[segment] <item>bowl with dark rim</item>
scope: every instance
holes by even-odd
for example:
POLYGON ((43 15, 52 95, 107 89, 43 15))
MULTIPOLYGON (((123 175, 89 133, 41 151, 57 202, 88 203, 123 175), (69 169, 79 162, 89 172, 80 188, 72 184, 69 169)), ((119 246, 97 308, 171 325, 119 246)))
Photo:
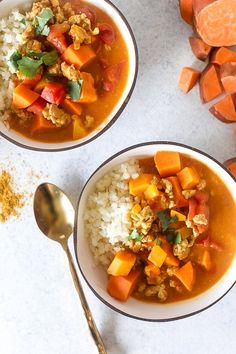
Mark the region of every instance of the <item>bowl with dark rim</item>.
POLYGON ((236 180, 225 167, 211 156, 199 150, 189 146, 172 142, 167 142, 149 142, 129 147, 112 156, 97 168, 88 180, 83 189, 80 195, 76 210, 74 236, 74 245, 77 262, 80 270, 86 282, 95 295, 104 303, 112 309, 124 315, 137 319, 149 321, 168 321, 175 320, 191 316, 209 308, 216 303, 227 294, 234 285, 236 280, 236 255, 225 273, 212 287, 200 294, 194 297, 176 302, 163 304, 143 302, 131 297, 127 302, 120 302, 110 296, 106 291, 107 277, 105 269, 101 266, 96 266, 86 235, 84 221, 84 214, 86 206, 86 202, 89 195, 93 190, 95 183, 114 167, 119 164, 133 158, 141 158, 154 156, 157 151, 175 151, 185 155, 206 165, 222 180, 229 191, 236 204, 236 180))
MULTIPOLYGON (((30 139, 11 129, 8 129, 0 120, 0 135, 16 145, 32 150, 43 151, 63 151, 79 147, 87 144, 97 138, 113 125, 119 117, 127 105, 135 87, 138 71, 138 51, 135 38, 131 28, 123 13, 109 0, 88 0, 84 3, 93 5, 102 10, 112 19, 120 31, 124 39, 128 51, 129 61, 129 68, 127 81, 121 97, 109 115, 97 128, 82 139, 56 143, 50 143, 42 142, 30 139)), ((25 10, 29 9, 31 4, 37 1, 27 0, 29 1, 21 0, 2 0, 0 3, 0 7, 1 17, 7 16, 13 9, 21 9, 25 10)))

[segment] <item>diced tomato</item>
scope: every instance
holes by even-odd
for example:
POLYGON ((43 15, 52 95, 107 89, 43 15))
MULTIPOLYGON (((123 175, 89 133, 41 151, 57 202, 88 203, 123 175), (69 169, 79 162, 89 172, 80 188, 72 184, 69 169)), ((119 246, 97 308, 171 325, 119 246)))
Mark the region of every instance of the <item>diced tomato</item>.
POLYGON ((54 31, 52 27, 52 29, 50 29, 50 32, 47 38, 48 42, 49 42, 62 54, 64 53, 68 46, 66 40, 66 39, 63 33, 59 34, 57 29, 55 30, 54 31))
POLYGON ((114 64, 107 67, 106 68, 104 71, 103 89, 106 91, 114 91, 115 87, 119 80, 122 72, 123 67, 123 63, 117 63, 119 64, 114 64))
POLYGON ((58 83, 49 83, 47 84, 46 84, 41 94, 41 97, 47 101, 47 102, 58 105, 64 101, 66 95, 66 91, 64 86, 62 84, 58 83))
POLYGON ((102 59, 99 59, 99 63, 102 69, 106 69, 109 65, 108 60, 104 58, 100 58, 102 59))
POLYGON ((42 75, 38 73, 39 74, 37 74, 31 79, 30 79, 26 77, 23 79, 22 83, 27 86, 31 88, 33 87, 41 80, 42 76, 42 75))
POLYGON ((27 111, 31 112, 38 115, 41 114, 47 103, 43 98, 39 97, 32 105, 27 108, 27 111))
POLYGON ((198 204, 196 199, 193 197, 189 199, 189 208, 188 219, 191 221, 197 213, 197 208, 198 204))
POLYGON ((196 242, 197 244, 202 245, 202 246, 207 248, 209 247, 218 251, 222 251, 223 249, 219 244, 214 241, 212 241, 209 234, 208 235, 199 241, 196 242))
POLYGON ((195 195, 194 196, 195 199, 200 203, 206 203, 209 199, 209 194, 207 192, 201 191, 197 191, 195 195))
POLYGON ((112 45, 114 42, 116 38, 116 34, 113 28, 113 27, 108 24, 104 23, 100 24, 98 26, 100 33, 99 31, 99 36, 104 43, 110 45, 112 45))
POLYGON ((97 14, 91 9, 87 6, 83 6, 76 8, 76 13, 79 14, 84 13, 87 17, 88 18, 90 19, 92 25, 95 25, 97 18, 97 14))

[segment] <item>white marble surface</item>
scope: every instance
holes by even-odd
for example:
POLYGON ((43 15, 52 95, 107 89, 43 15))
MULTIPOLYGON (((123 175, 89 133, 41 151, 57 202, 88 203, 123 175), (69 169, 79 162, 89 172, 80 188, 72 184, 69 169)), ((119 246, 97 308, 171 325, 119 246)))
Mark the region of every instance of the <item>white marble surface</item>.
MULTIPOLYGON (((20 149, 0 138, 0 166, 15 166, 15 176, 21 189, 28 193, 33 192, 39 183, 47 180, 57 184, 67 192, 75 204, 83 184, 96 167, 112 154, 129 145, 149 140, 170 140, 186 143, 205 151, 222 161, 236 154, 236 140, 231 126, 223 124, 213 118, 201 103, 196 88, 186 97, 176 88, 180 67, 194 64, 194 58, 190 51, 187 40, 191 30, 179 18, 177 0, 114 0, 115 4, 125 13, 135 33, 139 48, 140 60, 140 69, 137 85, 130 103, 116 124, 102 136, 91 144, 80 149, 63 153, 37 153, 20 149)), ((59 246, 43 237, 35 225, 32 210, 32 201, 30 195, 19 219, 13 219, 5 225, 0 225, 0 354, 91 354, 97 352, 87 331, 86 324, 67 267, 66 260, 59 246)), ((235 339, 236 287, 227 296, 212 308, 194 317, 171 323, 147 323, 126 318, 110 310, 97 299, 84 284, 85 291, 108 350, 108 354, 151 354, 155 351, 160 354, 235 353, 235 339)))

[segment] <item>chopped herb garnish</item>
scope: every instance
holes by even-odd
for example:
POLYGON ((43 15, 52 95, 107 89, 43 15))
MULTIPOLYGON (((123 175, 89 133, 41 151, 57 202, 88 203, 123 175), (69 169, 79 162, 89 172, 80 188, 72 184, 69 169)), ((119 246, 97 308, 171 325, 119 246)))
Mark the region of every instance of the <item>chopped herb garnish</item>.
POLYGON ((83 84, 83 80, 78 80, 80 81, 68 81, 68 88, 69 94, 72 99, 72 100, 77 101, 80 99, 82 84, 83 84))
POLYGON ((55 64, 57 62, 58 58, 58 54, 56 50, 52 50, 51 52, 45 53, 42 57, 43 63, 47 66, 51 66, 55 64))
POLYGON ((181 233, 179 232, 178 231, 175 239, 174 244, 179 244, 182 240, 181 233))
POLYGON ((140 241, 142 240, 142 236, 140 235, 136 229, 135 228, 129 236, 128 239, 129 242, 131 240, 140 241))
POLYGON ((165 233, 166 238, 168 241, 169 242, 174 243, 176 236, 176 230, 172 229, 167 229, 165 233))
POLYGON ((162 242, 160 239, 156 239, 156 244, 159 246, 161 246, 162 242))
POLYGON ((36 35, 43 35, 47 36, 49 34, 50 30, 48 26, 47 25, 48 21, 54 17, 54 15, 51 9, 48 8, 44 9, 43 9, 41 13, 33 19, 32 25, 36 28, 36 35))
POLYGON ((166 210, 165 211, 161 211, 157 213, 157 215, 160 221, 162 227, 162 231, 165 232, 169 227, 172 223, 176 223, 178 220, 178 218, 176 216, 172 217, 170 217, 170 212, 166 210))
POLYGON ((24 25, 26 25, 26 19, 24 18, 20 20, 20 23, 24 25))
POLYGON ((27 77, 29 78, 33 78, 36 74, 38 69, 42 64, 42 59, 33 59, 26 56, 17 62, 18 64, 18 68, 20 72, 21 73, 27 77))
POLYGON ((18 61, 22 59, 22 54, 20 52, 16 51, 10 56, 10 59, 9 60, 12 68, 15 72, 18 68, 18 61))

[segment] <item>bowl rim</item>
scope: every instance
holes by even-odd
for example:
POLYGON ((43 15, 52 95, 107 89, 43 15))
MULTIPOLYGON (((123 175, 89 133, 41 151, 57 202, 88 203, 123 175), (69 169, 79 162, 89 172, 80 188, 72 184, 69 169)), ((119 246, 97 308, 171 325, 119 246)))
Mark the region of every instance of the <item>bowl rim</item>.
POLYGON ((78 238, 77 232, 78 226, 78 212, 81 198, 86 187, 89 182, 94 175, 108 163, 112 161, 115 158, 123 154, 128 151, 141 147, 148 145, 174 145, 178 147, 182 147, 201 154, 210 159, 214 162, 221 168, 236 182, 236 177, 234 177, 226 167, 213 157, 207 153, 204 152, 199 149, 190 146, 185 144, 171 141, 148 141, 150 142, 139 143, 128 147, 114 154, 103 162, 90 176, 84 185, 79 196, 77 204, 75 210, 75 215, 73 236, 74 250, 77 264, 82 275, 85 281, 90 289, 100 301, 114 311, 120 314, 133 319, 148 322, 167 322, 179 320, 186 318, 191 317, 204 311, 211 307, 221 300, 236 284, 236 279, 227 291, 216 300, 199 310, 191 312, 185 315, 167 318, 165 319, 149 319, 138 316, 132 315, 125 312, 112 305, 107 301, 100 296, 93 287, 88 280, 83 272, 79 262, 77 250, 78 238))
POLYGON ((132 82, 130 89, 120 108, 109 122, 100 130, 89 139, 80 143, 70 146, 62 148, 52 148, 54 149, 46 148, 41 148, 37 147, 29 146, 25 144, 21 143, 5 134, 0 130, 0 135, 7 140, 15 145, 28 150, 42 152, 61 152, 70 150, 78 148, 87 144, 93 141, 98 138, 104 133, 115 123, 122 113, 127 105, 131 97, 135 87, 137 79, 139 68, 139 55, 137 43, 132 29, 128 21, 120 9, 109 0, 102 0, 114 9, 122 19, 130 34, 134 48, 135 66, 134 76, 132 82))

